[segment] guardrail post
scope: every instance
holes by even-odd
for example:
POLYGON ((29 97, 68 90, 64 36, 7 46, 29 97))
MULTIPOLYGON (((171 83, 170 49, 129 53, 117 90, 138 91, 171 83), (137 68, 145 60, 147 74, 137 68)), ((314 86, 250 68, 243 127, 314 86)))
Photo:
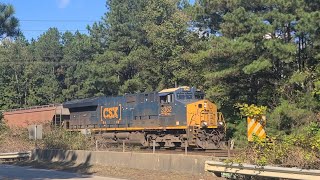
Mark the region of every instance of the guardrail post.
POLYGON ((153 140, 153 155, 155 152, 155 140, 153 140))
POLYGON ((234 146, 234 139, 232 139, 231 142, 230 150, 233 150, 234 146))
POLYGON ((125 140, 121 141, 123 142, 123 152, 125 152, 125 140))
POLYGON ((96 143, 96 151, 98 151, 98 141, 97 139, 95 145, 96 143))
POLYGON ((228 158, 230 158, 231 157, 230 152, 230 146, 231 144, 229 139, 228 141, 228 158))

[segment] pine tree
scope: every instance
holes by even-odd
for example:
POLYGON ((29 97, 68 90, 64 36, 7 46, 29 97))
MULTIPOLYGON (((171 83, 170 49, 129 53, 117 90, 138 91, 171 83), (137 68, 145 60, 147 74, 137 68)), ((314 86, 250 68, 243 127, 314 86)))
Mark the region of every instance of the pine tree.
POLYGON ((0 2, 0 40, 1 40, 7 37, 13 37, 17 36, 20 32, 19 27, 18 29, 19 23, 18 19, 14 16, 15 11, 12 5, 6 4, 4 4, 0 2))

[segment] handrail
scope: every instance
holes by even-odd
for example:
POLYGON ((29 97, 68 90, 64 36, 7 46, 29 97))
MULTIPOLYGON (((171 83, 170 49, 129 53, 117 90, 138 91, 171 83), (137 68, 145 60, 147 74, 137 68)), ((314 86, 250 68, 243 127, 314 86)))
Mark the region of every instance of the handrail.
POLYGON ((313 170, 294 168, 275 167, 271 166, 259 166, 247 164, 226 163, 214 161, 206 161, 205 164, 205 171, 217 173, 227 173, 238 174, 255 176, 274 177, 278 178, 297 179, 313 180, 319 178, 320 176, 320 170, 313 170))

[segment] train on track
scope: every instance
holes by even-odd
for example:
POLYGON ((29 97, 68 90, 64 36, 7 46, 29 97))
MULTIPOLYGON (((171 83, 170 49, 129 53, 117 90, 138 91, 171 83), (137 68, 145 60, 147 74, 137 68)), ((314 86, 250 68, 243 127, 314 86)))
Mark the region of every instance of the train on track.
POLYGON ((138 144, 144 147, 152 147, 154 142, 157 147, 170 148, 182 148, 187 147, 203 149, 219 149, 224 148, 224 142, 226 130, 226 125, 222 113, 217 111, 217 105, 204 98, 204 93, 196 88, 184 86, 182 87, 166 89, 158 92, 127 94, 122 96, 110 97, 103 96, 99 97, 75 100, 66 102, 61 105, 56 105, 44 107, 10 110, 4 113, 4 117, 9 126, 23 124, 31 124, 47 122, 57 125, 57 124, 71 131, 79 131, 85 134, 101 138, 110 143, 117 143, 125 140, 128 143, 138 144))

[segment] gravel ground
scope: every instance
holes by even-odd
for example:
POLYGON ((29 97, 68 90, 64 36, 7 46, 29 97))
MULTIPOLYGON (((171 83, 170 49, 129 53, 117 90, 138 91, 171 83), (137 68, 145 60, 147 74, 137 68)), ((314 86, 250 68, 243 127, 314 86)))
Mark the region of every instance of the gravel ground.
POLYGON ((152 179, 163 180, 224 180, 225 178, 214 177, 211 173, 207 173, 198 175, 194 175, 185 173, 175 172, 163 172, 152 170, 143 170, 128 168, 124 168, 108 166, 94 165, 79 164, 69 163, 56 162, 52 163, 53 162, 33 161, 27 161, 25 162, 20 162, 10 163, 10 164, 22 166, 30 166, 34 168, 39 168, 59 170, 81 173, 82 174, 89 174, 93 175, 111 177, 128 179, 133 180, 148 180, 152 179))

